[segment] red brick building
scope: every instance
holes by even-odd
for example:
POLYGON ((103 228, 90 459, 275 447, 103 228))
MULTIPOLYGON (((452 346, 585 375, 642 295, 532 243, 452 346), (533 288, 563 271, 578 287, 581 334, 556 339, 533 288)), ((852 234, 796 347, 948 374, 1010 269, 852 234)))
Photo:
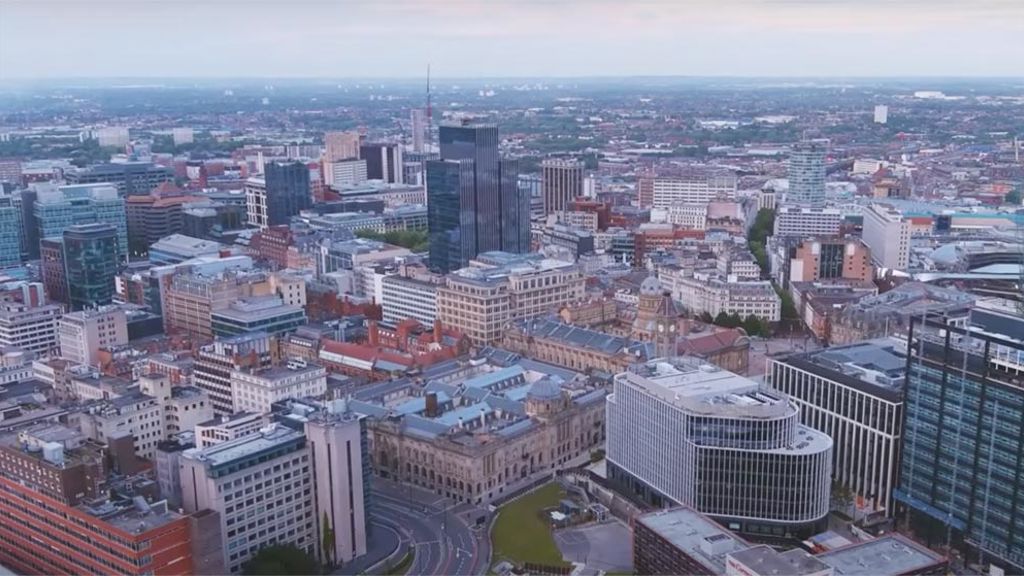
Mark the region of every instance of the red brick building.
POLYGON ((282 225, 269 227, 253 234, 248 249, 249 253, 255 260, 271 264, 279 268, 286 268, 288 264, 288 250, 293 242, 293 235, 289 226, 282 225))

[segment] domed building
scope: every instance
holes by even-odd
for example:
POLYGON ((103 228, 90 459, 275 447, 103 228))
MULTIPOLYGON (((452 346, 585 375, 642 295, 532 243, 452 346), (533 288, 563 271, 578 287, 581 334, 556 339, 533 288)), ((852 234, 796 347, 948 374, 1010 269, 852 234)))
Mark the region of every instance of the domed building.
POLYGON ((654 343, 657 356, 674 356, 679 320, 679 312, 669 292, 663 289, 659 280, 654 276, 650 276, 641 283, 636 316, 633 324, 632 335, 637 340, 654 343))
POLYGON ((556 376, 547 376, 537 381, 531 386, 526 395, 525 408, 527 415, 537 418, 544 419, 565 410, 569 406, 568 397, 563 391, 561 379, 556 376))

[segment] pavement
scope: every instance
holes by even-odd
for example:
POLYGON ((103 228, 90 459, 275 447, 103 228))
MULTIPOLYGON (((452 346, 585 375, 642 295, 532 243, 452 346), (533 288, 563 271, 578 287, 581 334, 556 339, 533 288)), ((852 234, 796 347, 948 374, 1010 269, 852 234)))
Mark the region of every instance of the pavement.
POLYGON ((610 572, 631 572, 633 568, 632 548, 631 544, 632 538, 629 528, 618 520, 557 530, 553 534, 556 543, 565 561, 585 564, 586 568, 585 573, 610 572))
POLYGON ((368 536, 368 549, 366 554, 339 568, 334 574, 345 576, 353 576, 364 573, 370 568, 388 558, 402 542, 400 535, 393 527, 374 518, 371 512, 371 523, 370 528, 371 532, 368 536))
POLYGON ((471 528, 467 520, 478 516, 483 511, 468 504, 459 504, 450 499, 413 486, 399 484, 379 478, 374 478, 371 516, 373 520, 395 531, 404 545, 416 550, 409 573, 417 575, 445 575, 468 576, 485 573, 488 567, 489 547, 486 531, 471 528))

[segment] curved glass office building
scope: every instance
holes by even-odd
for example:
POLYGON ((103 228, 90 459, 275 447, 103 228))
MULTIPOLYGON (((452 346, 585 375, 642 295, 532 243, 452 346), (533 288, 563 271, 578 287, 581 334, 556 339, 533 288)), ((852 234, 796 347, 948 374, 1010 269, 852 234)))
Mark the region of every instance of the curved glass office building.
POLYGON ((784 538, 802 538, 826 529, 830 495, 830 479, 833 443, 829 436, 800 424, 798 406, 786 396, 740 376, 690 358, 672 358, 637 364, 615 378, 614 393, 607 400, 608 478, 621 489, 659 506, 678 504, 690 506, 725 523, 731 529, 750 534, 784 538))

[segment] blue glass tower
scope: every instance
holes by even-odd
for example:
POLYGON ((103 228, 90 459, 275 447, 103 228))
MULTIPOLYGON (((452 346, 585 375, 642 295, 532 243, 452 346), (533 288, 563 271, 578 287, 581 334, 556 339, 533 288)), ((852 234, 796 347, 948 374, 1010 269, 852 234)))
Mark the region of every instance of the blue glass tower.
POLYGON ((115 278, 117 274, 119 257, 119 240, 116 228, 110 224, 96 224, 72 225, 63 233, 63 245, 69 303, 72 310, 80 310, 111 303, 115 292, 115 278))
POLYGON ((518 164, 513 161, 504 161, 499 158, 497 126, 491 125, 471 125, 465 123, 458 125, 440 126, 441 159, 427 162, 427 182, 430 261, 431 267, 444 273, 464 266, 479 253, 497 250, 519 253, 529 250, 529 195, 520 192, 518 185, 518 164))
POLYGON ((288 225, 292 216, 297 215, 300 211, 312 207, 312 201, 309 168, 301 162, 275 162, 265 165, 265 176, 268 226, 288 225))

